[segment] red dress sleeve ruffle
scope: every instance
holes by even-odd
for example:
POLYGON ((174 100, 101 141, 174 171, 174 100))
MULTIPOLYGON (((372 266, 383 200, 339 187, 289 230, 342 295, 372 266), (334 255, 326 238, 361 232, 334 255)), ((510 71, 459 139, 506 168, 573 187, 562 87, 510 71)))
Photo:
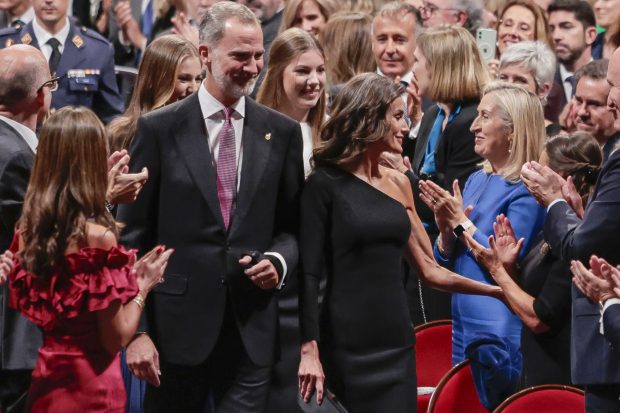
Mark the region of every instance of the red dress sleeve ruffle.
POLYGON ((24 270, 16 257, 15 262, 15 269, 9 277, 9 305, 18 310, 28 319, 47 331, 52 330, 59 320, 73 318, 87 311, 92 312, 105 309, 117 299, 124 303, 135 297, 139 290, 133 268, 136 250, 127 251, 121 247, 114 247, 109 250, 94 248, 84 248, 75 253, 66 256, 66 270, 56 273, 49 277, 39 277, 24 270))

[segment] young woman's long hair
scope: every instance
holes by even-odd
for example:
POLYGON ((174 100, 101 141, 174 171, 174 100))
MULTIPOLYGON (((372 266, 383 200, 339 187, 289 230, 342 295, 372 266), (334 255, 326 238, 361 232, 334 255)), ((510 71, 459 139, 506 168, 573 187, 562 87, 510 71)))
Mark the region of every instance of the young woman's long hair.
POLYGON ((128 148, 136 132, 138 118, 142 115, 167 104, 173 94, 179 66, 186 58, 193 57, 200 59, 197 49, 191 42, 178 35, 165 35, 154 40, 146 49, 140 65, 138 74, 131 100, 125 113, 112 121, 107 128, 112 150, 119 150, 128 148))
MULTIPOLYGON (((257 101, 277 111, 282 112, 283 107, 287 102, 283 82, 284 70, 292 61, 304 53, 312 51, 316 51, 325 59, 324 51, 318 40, 308 33, 298 28, 291 28, 279 34, 271 44, 269 63, 264 80, 257 95, 257 101)), ((324 90, 316 105, 308 113, 307 120, 312 132, 312 138, 315 148, 318 143, 319 130, 325 120, 326 98, 324 90)))
POLYGON ((379 141, 389 132, 390 126, 386 115, 392 102, 396 99, 400 99, 405 90, 403 86, 386 77, 373 73, 367 73, 355 76, 342 89, 334 101, 331 118, 326 122, 321 131, 321 145, 313 150, 313 162, 315 167, 326 166, 337 166, 349 163, 353 161, 366 150, 368 144, 379 141))
POLYGON ((105 199, 107 187, 107 141, 103 125, 92 111, 83 107, 64 107, 49 118, 41 130, 38 147, 19 225, 24 247, 20 255, 20 260, 26 270, 39 276, 48 276, 62 268, 65 261, 65 254, 68 247, 75 245, 82 247, 86 245, 86 221, 90 220, 108 228, 117 236, 117 230, 115 221, 105 208, 105 199))

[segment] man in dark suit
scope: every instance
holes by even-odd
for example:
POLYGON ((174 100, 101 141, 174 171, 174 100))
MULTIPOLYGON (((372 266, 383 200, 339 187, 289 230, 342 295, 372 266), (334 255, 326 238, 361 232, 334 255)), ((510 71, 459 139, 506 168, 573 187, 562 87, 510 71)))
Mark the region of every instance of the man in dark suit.
POLYGON ((111 45, 102 37, 92 30, 78 27, 67 16, 68 0, 34 0, 35 19, 24 27, 4 29, 0 33, 0 48, 20 43, 31 45, 41 50, 48 61, 52 75, 59 78, 59 86, 52 99, 52 108, 56 109, 69 105, 90 107, 104 122, 108 122, 115 116, 124 112, 124 104, 118 90, 114 68, 113 51, 111 45))
POLYGON ((233 2, 219 2, 207 11, 201 24, 199 53, 206 68, 206 79, 198 92, 182 101, 153 112, 140 119, 131 150, 134 170, 148 166, 149 178, 135 204, 119 208, 118 219, 126 224, 121 240, 123 244, 144 251, 151 245, 163 244, 176 249, 163 283, 156 288, 146 304, 145 334, 139 334, 127 348, 127 363, 134 374, 149 381, 145 399, 146 412, 202 412, 209 407, 209 396, 213 397, 218 412, 264 412, 271 367, 277 355, 277 310, 274 291, 281 286, 285 276, 297 263, 297 233, 300 190, 303 184, 302 146, 301 130, 297 123, 247 98, 262 67, 263 44, 260 23, 247 7, 233 2))
MULTIPOLYGON (((530 191, 548 211, 544 229, 545 238, 553 249, 565 260, 579 260, 586 264, 593 254, 603 258, 613 265, 620 264, 620 250, 616 244, 620 226, 620 151, 615 151, 608 159, 601 172, 581 220, 562 196, 564 181, 547 167, 543 167, 534 162, 526 164, 522 171, 522 179, 530 191)), ((589 300, 580 290, 573 286, 572 314, 571 369, 573 383, 586 387, 586 412, 620 412, 620 348, 613 347, 600 330, 600 304, 589 300)), ((611 86, 607 105, 614 113, 617 125, 620 121, 620 50, 616 50, 610 59, 607 80, 611 86)))
MULTIPOLYGON (((35 129, 40 116, 48 111, 51 99, 51 91, 54 85, 45 59, 41 52, 32 47, 19 45, 0 50, 0 251, 5 251, 9 246, 13 238, 15 225, 20 216, 37 144, 35 129)), ((37 358, 37 351, 42 342, 40 333, 36 326, 24 318, 16 311, 8 307, 8 286, 3 284, 0 288, 0 411, 11 412, 14 404, 28 389, 31 373, 37 358)))

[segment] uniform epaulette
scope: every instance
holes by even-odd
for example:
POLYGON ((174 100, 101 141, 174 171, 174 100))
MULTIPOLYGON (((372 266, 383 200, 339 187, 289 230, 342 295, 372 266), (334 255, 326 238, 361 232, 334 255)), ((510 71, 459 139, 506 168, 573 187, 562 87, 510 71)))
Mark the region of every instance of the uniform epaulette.
POLYGON ((81 26, 80 29, 81 34, 88 37, 105 43, 109 43, 108 40, 97 32, 84 26, 81 26))
POLYGON ((20 27, 9 27, 0 29, 0 48, 5 48, 10 46, 18 42, 16 40, 23 27, 19 26, 20 27))
POLYGON ((0 30, 0 37, 10 36, 14 36, 16 35, 22 30, 23 26, 18 26, 14 27, 8 27, 1 29, 0 30))

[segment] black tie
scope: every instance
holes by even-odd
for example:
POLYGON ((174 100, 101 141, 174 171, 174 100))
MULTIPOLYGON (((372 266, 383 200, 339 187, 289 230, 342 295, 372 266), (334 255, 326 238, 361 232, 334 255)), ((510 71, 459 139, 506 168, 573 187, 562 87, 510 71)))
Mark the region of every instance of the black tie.
POLYGON ((52 47, 52 52, 50 56, 49 62, 49 66, 52 76, 55 76, 56 70, 60 60, 61 54, 59 49, 60 43, 56 38, 50 38, 46 43, 52 47))

